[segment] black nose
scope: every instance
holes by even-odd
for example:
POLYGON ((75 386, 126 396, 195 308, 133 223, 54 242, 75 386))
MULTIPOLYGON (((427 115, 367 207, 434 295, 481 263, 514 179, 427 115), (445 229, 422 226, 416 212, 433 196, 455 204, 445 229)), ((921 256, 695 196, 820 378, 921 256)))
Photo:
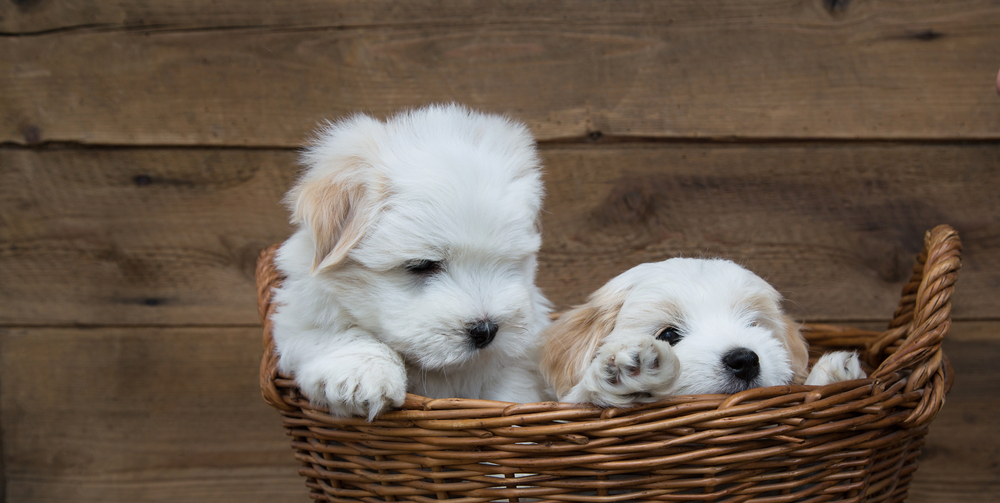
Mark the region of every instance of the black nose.
POLYGON ((749 382, 759 375, 760 369, 758 355, 754 352, 745 348, 737 348, 726 354, 723 358, 723 362, 738 379, 749 382))
POLYGON ((469 334, 473 344, 477 348, 483 348, 489 345, 494 338, 499 328, 497 324, 488 320, 484 320, 474 325, 469 328, 469 334))

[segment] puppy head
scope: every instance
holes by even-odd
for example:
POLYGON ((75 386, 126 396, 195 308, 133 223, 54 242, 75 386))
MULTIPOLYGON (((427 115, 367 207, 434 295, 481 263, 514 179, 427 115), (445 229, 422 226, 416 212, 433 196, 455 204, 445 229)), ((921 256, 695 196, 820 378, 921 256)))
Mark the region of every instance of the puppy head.
POLYGON ((669 342, 680 363, 680 375, 671 394, 735 393, 749 388, 803 382, 807 362, 807 347, 795 324, 781 312, 779 293, 762 279, 731 261, 677 258, 638 266, 615 278, 591 297, 586 304, 567 313, 546 331, 543 371, 560 395, 579 381, 603 340, 622 334, 655 337, 669 342))
POLYGON ((537 224, 542 194, 539 161, 528 128, 500 116, 475 113, 458 106, 433 106, 393 116, 384 123, 361 115, 326 128, 303 158, 309 170, 290 194, 294 221, 307 229, 315 243, 314 276, 325 284, 358 326, 367 329, 410 361, 423 367, 441 369, 470 363, 482 355, 520 356, 529 341, 529 325, 536 323, 545 303, 534 286, 535 258, 541 242, 537 224))

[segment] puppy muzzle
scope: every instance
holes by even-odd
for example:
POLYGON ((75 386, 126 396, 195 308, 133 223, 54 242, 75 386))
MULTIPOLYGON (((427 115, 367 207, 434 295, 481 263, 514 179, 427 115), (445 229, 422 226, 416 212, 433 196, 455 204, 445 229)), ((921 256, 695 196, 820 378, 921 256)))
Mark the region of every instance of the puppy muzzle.
POLYGON ((752 382, 760 373, 760 367, 758 355, 754 352, 746 348, 737 348, 726 353, 723 357, 723 362, 728 370, 738 379, 745 382, 752 382))
POLYGON ((472 345, 478 349, 486 348, 494 339, 499 329, 499 325, 490 320, 483 320, 469 327, 468 332, 472 345))

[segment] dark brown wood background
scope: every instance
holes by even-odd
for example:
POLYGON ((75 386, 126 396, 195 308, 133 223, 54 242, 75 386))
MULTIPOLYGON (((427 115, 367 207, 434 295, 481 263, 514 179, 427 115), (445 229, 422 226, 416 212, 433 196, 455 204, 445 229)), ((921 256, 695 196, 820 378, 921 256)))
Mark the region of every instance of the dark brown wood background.
POLYGON ((679 255, 719 255, 737 259, 776 284, 799 319, 880 326, 889 319, 925 230, 942 222, 957 227, 965 244, 965 263, 953 302, 956 322, 945 347, 957 371, 957 382, 933 429, 910 497, 915 502, 988 501, 1000 494, 1000 365, 1000 101, 992 86, 1000 60, 1000 1, 754 0, 643 2, 336 1, 1 0, 0 19, 0 419, 4 494, 7 502, 304 502, 308 499, 276 414, 260 401, 256 373, 261 350, 252 276, 257 252, 290 232, 279 200, 296 173, 296 150, 319 120, 359 110, 381 115, 405 107, 450 100, 524 119, 537 135, 548 172, 540 284, 560 308, 573 304, 611 277, 636 263, 679 255))

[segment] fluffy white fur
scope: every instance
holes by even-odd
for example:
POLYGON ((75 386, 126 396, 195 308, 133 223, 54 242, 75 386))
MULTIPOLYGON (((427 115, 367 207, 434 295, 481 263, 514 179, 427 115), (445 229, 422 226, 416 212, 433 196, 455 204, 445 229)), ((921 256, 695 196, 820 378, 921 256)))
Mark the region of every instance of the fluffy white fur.
POLYGON ((431 397, 462 397, 528 402, 542 399, 535 361, 539 333, 548 323, 549 305, 535 284, 536 257, 541 241, 537 220, 543 194, 539 161, 531 135, 524 125, 500 116, 477 113, 453 104, 403 112, 383 122, 362 114, 326 126, 303 155, 304 173, 287 196, 297 230, 278 250, 275 264, 287 278, 274 297, 279 307, 272 319, 280 372, 292 375, 305 395, 316 405, 327 406, 332 414, 374 416, 391 407, 401 405, 408 391, 431 397), (484 348, 474 345, 473 330, 495 324, 495 336, 484 348))
POLYGON ((838 351, 822 355, 813 367, 804 384, 821 386, 842 381, 867 377, 866 373, 862 370, 858 356, 855 352, 838 351))
MULTIPOLYGON (((733 393, 752 388, 804 381, 808 359, 807 345, 796 324, 782 313, 779 293, 764 280, 729 260, 677 258, 655 263, 642 264, 614 278, 590 297, 587 303, 567 313, 545 331, 541 370, 551 390, 560 401, 593 403, 604 406, 623 406, 637 402, 649 402, 680 394, 733 393)), ((817 365, 807 383, 816 384, 865 377, 854 353, 831 353, 817 365)))

